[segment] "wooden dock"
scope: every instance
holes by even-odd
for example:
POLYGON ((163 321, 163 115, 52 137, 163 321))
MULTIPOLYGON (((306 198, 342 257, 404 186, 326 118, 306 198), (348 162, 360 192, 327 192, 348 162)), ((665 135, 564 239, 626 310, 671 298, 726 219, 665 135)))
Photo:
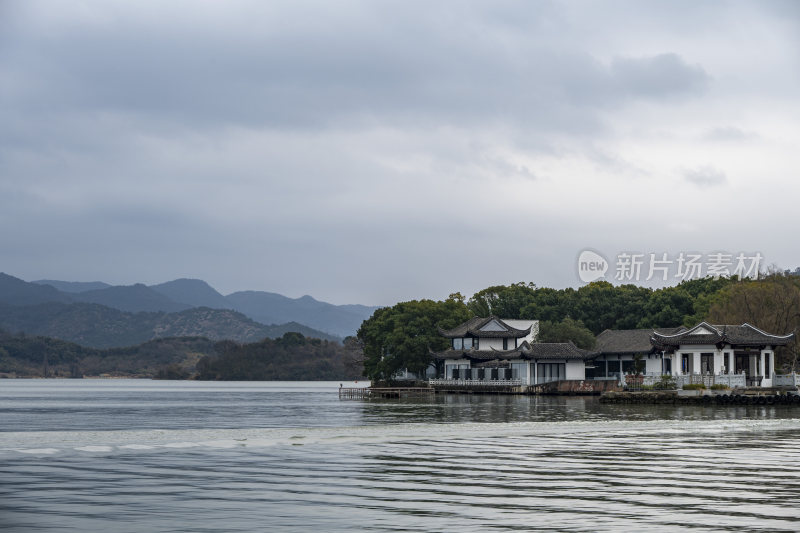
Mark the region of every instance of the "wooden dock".
POLYGON ((385 387, 379 388, 367 387, 345 388, 340 387, 339 392, 339 399, 356 399, 360 400, 377 399, 421 398, 434 394, 434 389, 425 387, 385 387))

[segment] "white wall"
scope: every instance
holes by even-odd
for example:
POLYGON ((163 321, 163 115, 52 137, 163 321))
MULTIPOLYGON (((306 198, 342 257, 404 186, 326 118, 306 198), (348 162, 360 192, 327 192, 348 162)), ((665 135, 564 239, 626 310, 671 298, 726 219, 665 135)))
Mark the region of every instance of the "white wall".
POLYGON ((645 373, 649 373, 662 374, 662 360, 660 356, 659 357, 643 356, 643 361, 645 361, 645 373))
POLYGON ((761 385, 767 387, 772 387, 772 379, 774 376, 774 352, 769 349, 765 349, 761 351, 760 355, 761 361, 761 367, 762 371, 760 375, 765 376, 763 380, 761 385), (766 378, 767 372, 766 358, 766 354, 769 354, 769 379, 766 378))
POLYGON ((531 326, 531 333, 526 337, 518 339, 518 344, 520 344, 524 341, 533 342, 538 334, 539 330, 539 320, 529 320, 507 319, 500 319, 508 325, 514 328, 524 330, 531 326))
POLYGON ((710 353, 714 354, 713 365, 714 372, 718 373, 722 363, 722 355, 725 351, 725 348, 721 351, 717 349, 716 345, 688 345, 684 346, 679 346, 674 355, 673 364, 673 374, 679 374, 683 373, 682 368, 682 355, 685 354, 689 355, 689 368, 687 373, 698 374, 701 372, 701 353, 710 353))
MULTIPOLYGON (((499 350, 503 350, 503 339, 495 338, 479 338, 479 347, 478 349, 482 351, 494 349, 499 350)), ((508 339, 508 343, 509 349, 514 349, 514 339, 508 339)))
POLYGON ((566 360, 566 380, 585 380, 585 364, 583 360, 566 360))

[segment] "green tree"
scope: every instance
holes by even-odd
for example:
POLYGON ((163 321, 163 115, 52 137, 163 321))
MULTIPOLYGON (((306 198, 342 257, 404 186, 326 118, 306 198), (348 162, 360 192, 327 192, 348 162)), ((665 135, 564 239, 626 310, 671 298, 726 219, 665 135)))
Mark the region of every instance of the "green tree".
POLYGON ((577 291, 571 288, 560 290, 549 288, 537 288, 534 293, 532 300, 525 305, 522 309, 520 318, 527 319, 533 319, 554 322, 558 322, 575 313, 575 303, 577 291))
POLYGON ((570 316, 577 320, 581 320, 593 333, 597 334, 606 329, 628 329, 635 328, 636 324, 642 315, 644 306, 652 291, 648 289, 631 285, 614 286, 610 283, 605 281, 597 281, 577 289, 571 308, 570 316))
POLYGON ((472 315, 464 303, 452 297, 444 301, 418 300, 399 303, 393 306, 379 309, 368 319, 363 322, 357 333, 357 338, 363 343, 364 363, 364 374, 372 380, 389 379, 398 371, 405 368, 413 372, 420 373, 424 372, 432 361, 431 352, 447 349, 449 341, 440 335, 438 328, 450 329, 467 320, 472 315))
POLYGON ((508 286, 493 286, 482 290, 474 294, 467 304, 474 316, 487 317, 493 315, 501 318, 514 319, 522 318, 522 310, 534 300, 536 291, 536 284, 519 282, 508 286))
POLYGON ((595 342, 595 337, 591 331, 580 322, 568 317, 559 322, 541 321, 539 325, 539 330, 538 341, 543 342, 552 342, 559 343, 571 341, 580 348, 588 350, 594 348, 595 342))
POLYGON ((654 291, 644 305, 642 314, 636 326, 638 328, 674 327, 682 325, 686 317, 694 313, 695 298, 683 287, 668 287, 654 291))

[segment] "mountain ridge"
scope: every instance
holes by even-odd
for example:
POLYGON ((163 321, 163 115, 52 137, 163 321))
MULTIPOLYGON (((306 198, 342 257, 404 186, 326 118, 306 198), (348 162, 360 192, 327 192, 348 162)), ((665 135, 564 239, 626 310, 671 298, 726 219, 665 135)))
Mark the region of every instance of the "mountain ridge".
POLYGON ((255 342, 268 338, 280 337, 287 332, 297 332, 309 337, 337 341, 341 339, 293 322, 279 325, 266 325, 258 323, 233 310, 218 310, 206 308, 191 308, 179 313, 147 312, 131 313, 92 303, 79 302, 75 303, 53 302, 27 306, 0 305, 0 329, 15 333, 26 333, 59 339, 94 348, 114 348, 134 345, 157 339, 184 336, 200 336, 215 340, 232 340, 238 342, 255 342))
MULTIPOLYGON (((168 282, 151 285, 137 284, 125 286, 116 286, 101 282, 75 282, 55 280, 41 280, 30 283, 39 284, 38 293, 27 291, 33 301, 27 303, 41 303, 49 297, 55 301, 96 303, 115 309, 131 312, 180 312, 190 308, 205 307, 216 309, 231 309, 242 313, 252 320, 265 324, 282 324, 288 322, 295 322, 330 335, 343 338, 355 334, 363 321, 368 318, 379 307, 356 304, 337 305, 318 300, 309 295, 293 298, 272 292, 254 290, 236 291, 225 296, 202 279, 179 278, 168 282)), ((4 302, 2 295, 2 280, 0 280, 0 303, 4 302)), ((18 295, 14 300, 18 302, 25 299, 18 295)))

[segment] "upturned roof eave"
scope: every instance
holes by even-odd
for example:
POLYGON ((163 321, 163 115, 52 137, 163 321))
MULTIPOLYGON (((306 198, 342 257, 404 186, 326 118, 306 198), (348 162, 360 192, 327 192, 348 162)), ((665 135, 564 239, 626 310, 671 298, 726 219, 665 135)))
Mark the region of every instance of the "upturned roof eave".
POLYGON ((446 338, 472 337, 483 338, 520 338, 528 336, 530 334, 532 326, 522 330, 511 327, 500 318, 493 315, 485 318, 474 317, 454 328, 447 330, 437 327, 439 334, 446 338), (481 331, 480 329, 494 319, 507 329, 506 331, 481 331))

